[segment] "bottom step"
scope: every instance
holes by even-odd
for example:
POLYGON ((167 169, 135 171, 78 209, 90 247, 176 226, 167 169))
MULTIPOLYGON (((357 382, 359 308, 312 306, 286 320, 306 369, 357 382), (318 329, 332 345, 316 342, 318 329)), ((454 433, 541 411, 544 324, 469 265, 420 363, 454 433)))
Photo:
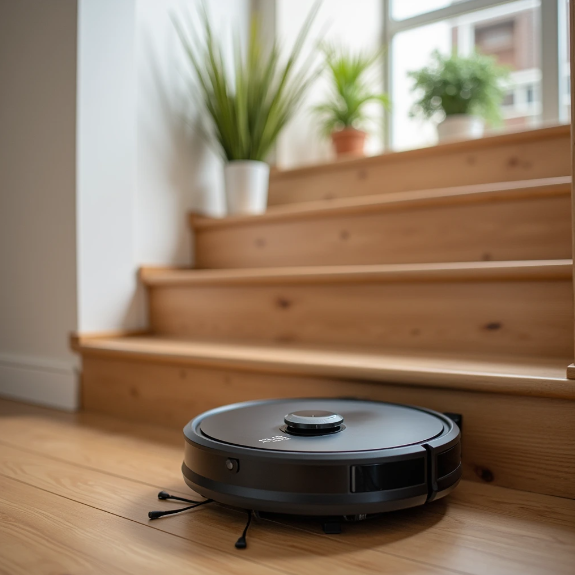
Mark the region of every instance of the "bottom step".
POLYGON ((404 358, 404 372, 398 368, 399 361, 384 375, 386 361, 394 359, 379 357, 380 380, 375 382, 378 356, 288 349, 282 350, 269 348, 169 341, 152 338, 119 338, 82 341, 76 346, 83 356, 83 404, 86 409, 137 421, 150 422, 181 428, 190 419, 202 411, 227 403, 276 397, 351 396, 418 405, 445 412, 461 413, 463 417, 463 447, 464 477, 518 489, 575 498, 575 425, 572 383, 564 378, 565 363, 561 366, 514 364, 524 369, 512 374, 512 363, 495 365, 476 360, 455 364, 433 358, 436 368, 434 384, 424 372, 423 358, 413 374, 421 379, 408 385, 396 378, 402 375, 407 379, 408 367, 416 358, 404 358), (290 354, 300 354, 301 366, 287 362, 290 354), (505 392, 497 388, 498 382, 507 387, 505 392), (361 370, 375 370, 368 373, 362 378, 361 370), (448 383, 442 386, 441 373, 448 383), (371 357, 372 365, 368 368, 366 364, 371 357), (323 368, 318 357, 324 357, 323 368), (340 369, 340 374, 327 372, 340 369))
POLYGON ((424 355, 402 351, 384 354, 346 348, 326 349, 288 345, 257 345, 181 340, 162 337, 137 337, 98 338, 74 341, 73 346, 85 356, 90 355, 130 358, 146 361, 194 365, 275 373, 401 383, 414 385, 544 397, 551 397, 575 400, 575 382, 566 379, 567 359, 532 358, 524 357, 507 359, 482 356, 451 356, 428 352, 424 355))

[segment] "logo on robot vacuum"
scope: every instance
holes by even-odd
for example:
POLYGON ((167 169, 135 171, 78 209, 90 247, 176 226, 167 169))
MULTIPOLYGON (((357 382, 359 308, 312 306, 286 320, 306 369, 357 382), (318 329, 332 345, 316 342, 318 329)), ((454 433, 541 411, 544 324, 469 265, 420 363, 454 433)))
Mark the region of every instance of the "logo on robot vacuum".
POLYGON ((261 439, 257 440, 262 443, 277 442, 283 441, 291 439, 291 438, 283 436, 272 436, 274 437, 261 439))

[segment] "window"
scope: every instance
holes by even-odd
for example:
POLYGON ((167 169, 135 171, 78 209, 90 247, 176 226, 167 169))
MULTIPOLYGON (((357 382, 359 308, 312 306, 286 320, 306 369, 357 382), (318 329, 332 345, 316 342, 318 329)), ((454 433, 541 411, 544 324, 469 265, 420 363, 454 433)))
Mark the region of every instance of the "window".
POLYGON ((502 103, 503 106, 513 106, 515 102, 514 93, 511 91, 506 94, 502 103))
POLYGON ((454 4, 467 1, 468 0, 391 0, 391 6, 392 18, 397 21, 427 13, 454 4))
POLYGON ((475 43, 475 47, 484 54, 490 55, 495 57, 501 62, 507 64, 513 63, 515 59, 516 38, 518 34, 517 27, 518 22, 515 18, 509 20, 499 21, 495 20, 487 24, 479 24, 474 27, 475 43))
POLYGON ((568 123, 571 118, 571 90, 570 67, 570 52, 569 29, 569 0, 560 0, 559 9, 559 73, 559 97, 560 101, 559 108, 559 117, 560 121, 568 123))
MULTIPOLYGON (((306 45, 306 50, 313 50, 320 42, 337 43, 354 50, 370 50, 377 51, 381 45, 382 37, 383 17, 381 0, 326 0, 322 4, 306 45)), ((325 98, 327 91, 325 77, 320 77, 314 85, 314 89, 308 94, 301 108, 279 138, 277 149, 277 163, 284 168, 327 161, 332 157, 331 142, 318 133, 317 123, 310 109, 325 98)), ((315 0, 275 0, 275 30, 282 43, 290 47, 297 35, 312 5, 315 0)), ((374 126, 366 147, 369 154, 377 154, 383 152, 383 113, 379 106, 374 105, 374 126)), ((382 80, 378 85, 383 91, 382 80)))
MULTIPOLYGON (((392 109, 382 127, 376 126, 368 141, 368 153, 377 153, 384 149, 409 149, 436 143, 435 123, 409 116, 414 100, 407 72, 426 66, 434 49, 448 54, 452 49, 465 56, 475 50, 495 57, 497 61, 510 67, 511 75, 501 107, 502 125, 489 128, 493 131, 526 129, 570 120, 570 70, 568 28, 569 0, 325 0, 311 34, 310 45, 326 38, 352 48, 375 49, 382 44, 386 46, 386 65, 381 87, 391 95, 392 109)), ((292 166, 328 160, 331 153, 329 141, 319 139, 309 111, 302 109, 280 139, 279 158, 281 166, 292 166)), ((292 40, 314 0, 275 0, 275 31, 282 40, 292 40)), ((320 82, 303 107, 312 106, 326 88, 320 82)))
POLYGON ((540 0, 518 0, 499 3, 492 2, 493 6, 480 10, 474 8, 485 5, 483 0, 467 0, 459 3, 443 3, 449 11, 448 17, 439 19, 433 11, 420 16, 411 28, 409 18, 399 23, 391 19, 388 27, 391 32, 391 71, 389 81, 394 107, 388 137, 388 144, 395 149, 413 148, 436 143, 436 134, 434 126, 431 122, 410 117, 409 111, 416 97, 411 92, 412 81, 406 76, 408 72, 426 65, 434 49, 444 53, 455 51, 463 55, 469 54, 475 50, 494 57, 500 64, 508 66, 511 71, 508 91, 501 107, 503 124, 493 130, 517 129, 533 127, 541 122, 542 99, 541 88, 540 0), (435 21, 428 24, 422 23, 426 18, 435 21), (414 44, 418 46, 417 51, 413 49, 414 44))

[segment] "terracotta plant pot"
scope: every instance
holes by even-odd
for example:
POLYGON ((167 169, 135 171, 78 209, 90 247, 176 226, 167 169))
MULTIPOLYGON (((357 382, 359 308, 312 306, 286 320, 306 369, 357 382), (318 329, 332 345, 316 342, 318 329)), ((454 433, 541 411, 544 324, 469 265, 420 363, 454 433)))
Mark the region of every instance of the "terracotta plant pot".
POLYGON ((343 156, 364 156, 364 147, 367 133, 353 128, 344 128, 344 129, 331 133, 332 141, 338 157, 343 156))

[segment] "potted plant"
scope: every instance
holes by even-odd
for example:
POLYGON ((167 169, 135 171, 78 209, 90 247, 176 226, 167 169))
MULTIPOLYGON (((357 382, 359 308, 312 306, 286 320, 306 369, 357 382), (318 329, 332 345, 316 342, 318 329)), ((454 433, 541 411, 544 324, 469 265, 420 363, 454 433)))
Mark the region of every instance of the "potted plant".
POLYGON ((174 23, 185 50, 194 76, 197 81, 197 89, 208 120, 208 131, 225 163, 224 174, 226 198, 229 214, 258 214, 266 210, 269 179, 269 165, 265 162, 281 131, 289 121, 309 86, 317 74, 317 68, 310 59, 302 65, 298 66, 305 40, 319 7, 317 2, 312 8, 288 56, 283 59, 277 41, 264 46, 257 19, 253 18, 246 53, 242 52, 239 42, 234 45, 234 63, 226 61, 223 47, 215 37, 205 10, 202 15, 203 41, 198 41, 199 37, 191 21, 186 28, 175 18, 174 23))
POLYGON ((370 119, 366 112, 366 105, 371 102, 377 102, 387 108, 390 104, 386 95, 375 90, 373 86, 373 75, 369 75, 380 60, 382 52, 371 53, 363 52, 354 54, 348 51, 330 46, 323 46, 322 51, 324 55, 330 82, 330 93, 326 101, 314 107, 313 112, 318 116, 322 134, 327 137, 331 137, 337 156, 348 155, 364 156, 364 146, 367 134, 366 125, 370 119))
POLYGON ((455 138, 474 138, 483 136, 484 121, 494 124, 500 122, 500 105, 505 93, 504 83, 508 76, 508 69, 495 63, 495 58, 475 53, 468 57, 460 56, 454 52, 449 56, 444 56, 435 50, 429 65, 418 71, 410 72, 409 76, 414 79, 413 91, 420 95, 411 110, 412 116, 419 115, 427 119, 436 117, 441 119, 437 126, 438 140, 443 141, 455 138))

